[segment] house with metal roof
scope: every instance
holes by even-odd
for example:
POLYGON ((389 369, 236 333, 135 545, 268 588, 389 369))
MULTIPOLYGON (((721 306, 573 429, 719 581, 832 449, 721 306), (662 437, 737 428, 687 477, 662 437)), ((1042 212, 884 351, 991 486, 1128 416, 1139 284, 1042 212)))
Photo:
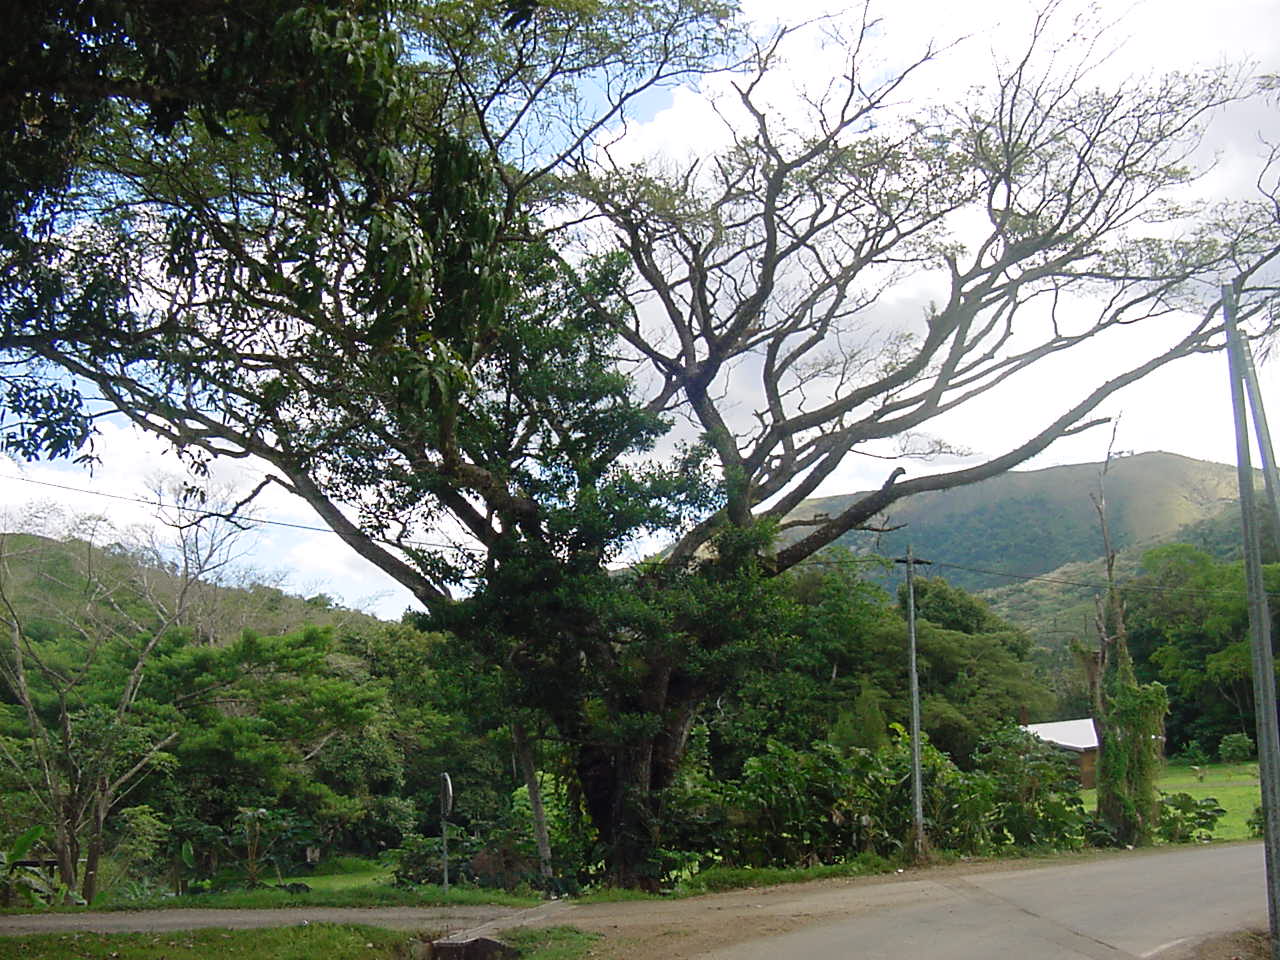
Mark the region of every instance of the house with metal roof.
POLYGON ((1091 718, 1078 719, 1022 725, 1024 729, 1046 742, 1076 755, 1081 784, 1086 789, 1096 786, 1096 767, 1098 748, 1097 734, 1091 718))

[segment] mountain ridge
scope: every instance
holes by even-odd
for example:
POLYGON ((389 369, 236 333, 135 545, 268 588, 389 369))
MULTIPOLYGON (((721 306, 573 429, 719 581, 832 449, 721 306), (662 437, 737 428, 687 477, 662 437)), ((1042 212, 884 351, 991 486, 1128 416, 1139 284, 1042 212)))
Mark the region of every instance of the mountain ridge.
MULTIPOLYGON (((857 553, 900 554, 909 542, 917 555, 935 561, 950 581, 973 591, 1005 586, 1014 578, 1047 575, 1067 564, 1093 561, 1104 553, 1093 495, 1099 493, 1104 464, 1099 462, 1013 471, 964 487, 922 494, 897 505, 881 517, 878 526, 904 525, 886 534, 852 530, 837 542, 857 553)), ((1105 488, 1113 545, 1118 552, 1171 541, 1181 530, 1212 519, 1238 500, 1236 467, 1163 451, 1153 451, 1112 458, 1106 465, 1105 488)), ((788 519, 796 519, 837 512, 861 493, 807 500, 788 519)))

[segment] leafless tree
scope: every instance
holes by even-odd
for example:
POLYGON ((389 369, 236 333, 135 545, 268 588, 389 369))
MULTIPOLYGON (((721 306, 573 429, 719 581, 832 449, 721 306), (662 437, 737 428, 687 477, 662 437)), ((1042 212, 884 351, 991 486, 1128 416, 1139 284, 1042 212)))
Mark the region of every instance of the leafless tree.
POLYGON ((696 555, 721 528, 768 519, 786 532, 774 562, 784 570, 909 495, 972 483, 1016 467, 1062 438, 1099 423, 1098 407, 1119 390, 1180 357, 1221 347, 1217 284, 1235 279, 1265 331, 1277 285, 1262 280, 1280 248, 1273 202, 1193 206, 1179 199, 1196 174, 1191 163, 1204 123, 1218 108, 1252 94, 1255 82, 1241 70, 1228 68, 1102 87, 1092 85, 1088 55, 1071 65, 1069 52, 1049 49, 1053 8, 1041 16, 1022 56, 997 66, 993 84, 973 101, 938 106, 896 102, 905 84, 936 65, 934 50, 886 78, 871 53, 874 24, 866 17, 842 40, 848 52, 846 72, 818 95, 793 101, 800 115, 771 106, 767 91, 794 35, 785 28, 757 48, 750 67, 720 108, 727 145, 716 153, 665 171, 614 162, 607 147, 580 158, 571 183, 592 212, 581 231, 589 245, 621 244, 636 271, 629 320, 618 328, 651 385, 654 407, 685 414, 714 450, 728 490, 725 506, 682 537, 668 556, 674 564, 696 555), (1030 437, 974 466, 903 479, 904 466, 892 468, 882 486, 833 515, 788 521, 790 514, 854 453, 944 452, 947 446, 924 432, 940 417, 998 388, 1008 400, 1037 389, 1033 374, 1041 365, 1137 326, 1152 327, 1151 352, 1091 383, 1082 368, 1075 397, 1030 437), (918 324, 897 319, 884 295, 906 285, 938 291, 918 324))

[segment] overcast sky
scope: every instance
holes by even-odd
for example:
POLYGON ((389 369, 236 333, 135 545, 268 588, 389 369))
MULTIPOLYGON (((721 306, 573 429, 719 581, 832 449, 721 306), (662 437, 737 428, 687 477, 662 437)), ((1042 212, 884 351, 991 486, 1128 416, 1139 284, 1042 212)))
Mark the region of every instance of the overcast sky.
MULTIPOLYGON (((1280 5, 1273 0, 1227 0, 1214 4, 1152 0, 1146 3, 1100 3, 1096 14, 1115 24, 1108 36, 1117 48, 1100 74, 1136 78, 1160 72, 1221 63, 1256 62, 1261 72, 1280 73, 1280 5)), ((1225 356, 1185 359, 1120 394, 1099 412, 1121 417, 1117 448, 1132 451, 1165 450, 1207 460, 1235 462, 1225 356)), ((0 460, 0 502, 14 510, 33 500, 54 501, 71 512, 103 512, 119 526, 147 522, 152 512, 144 506, 97 496, 147 497, 147 477, 181 470, 176 457, 157 441, 116 422, 104 422, 96 447, 102 461, 92 473, 68 464, 19 464, 0 460), (49 482, 92 492, 73 492, 40 485, 49 482)), ((918 53, 932 36, 942 45, 962 37, 921 80, 920 93, 968 89, 996 51, 1016 49, 1029 24, 1026 2, 961 4, 931 0, 896 0, 884 3, 877 49, 888 67, 918 53)), ((387 617, 396 617, 413 602, 409 594, 341 544, 333 534, 265 526, 255 540, 248 561, 261 570, 287 572, 287 589, 304 594, 324 592, 387 617)), ((1015 395, 993 395, 969 406, 934 430, 978 456, 1000 453, 1032 433, 1068 405, 1106 357, 1080 358, 1039 371, 1033 388, 1023 385, 1015 395)), ((1246 192, 1256 171, 1260 132, 1280 140, 1277 111, 1256 107, 1223 117, 1210 130, 1209 144, 1217 166, 1205 180, 1206 188, 1220 193, 1246 192)), ((687 150, 710 134, 703 93, 684 89, 653 103, 647 122, 633 131, 637 151, 687 150)), ((1061 441, 1030 463, 1027 468, 1100 460, 1105 454, 1110 432, 1104 428, 1061 441)), ((881 483, 888 467, 880 461, 852 457, 844 471, 818 492, 832 495, 881 483)), ((259 515, 286 523, 323 527, 309 508, 278 490, 269 490, 259 502, 259 515)), ((831 8, 808 0, 747 0, 745 10, 753 19, 808 18, 831 8)), ((818 48, 791 64, 792 79, 802 82, 832 68, 818 48)), ((1260 370, 1269 404, 1280 403, 1280 370, 1265 364, 1260 370)), ((239 463, 217 468, 230 479, 249 487, 254 472, 239 463)))

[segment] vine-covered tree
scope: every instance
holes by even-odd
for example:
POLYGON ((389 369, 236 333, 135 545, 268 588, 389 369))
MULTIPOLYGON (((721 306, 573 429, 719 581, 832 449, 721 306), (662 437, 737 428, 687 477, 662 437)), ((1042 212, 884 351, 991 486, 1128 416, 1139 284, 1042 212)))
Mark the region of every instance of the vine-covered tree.
POLYGON ((1098 644, 1096 651, 1077 639, 1072 646, 1084 669, 1091 702, 1091 716, 1098 742, 1097 775, 1097 813, 1120 844, 1133 845, 1152 841, 1159 811, 1156 780, 1164 753, 1164 725, 1170 702, 1165 688, 1157 682, 1139 683, 1129 647, 1124 599, 1115 579, 1116 554, 1110 532, 1104 483, 1111 458, 1110 448, 1099 477, 1099 493, 1091 495, 1097 513, 1104 551, 1107 586, 1105 596, 1095 597, 1098 644))

